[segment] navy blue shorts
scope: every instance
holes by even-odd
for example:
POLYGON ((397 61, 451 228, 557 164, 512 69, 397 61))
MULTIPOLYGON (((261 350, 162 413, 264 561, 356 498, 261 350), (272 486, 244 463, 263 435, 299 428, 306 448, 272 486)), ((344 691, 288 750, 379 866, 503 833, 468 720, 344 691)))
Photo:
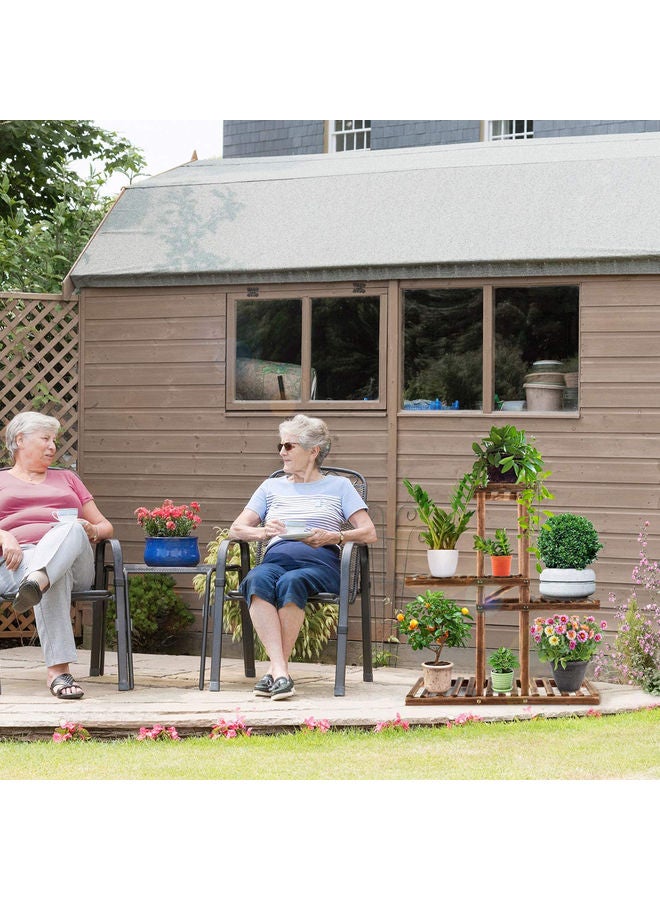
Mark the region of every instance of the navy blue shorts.
POLYGON ((301 609, 305 608, 309 596, 320 592, 339 593, 340 581, 339 554, 334 548, 325 547, 314 548, 302 543, 282 540, 267 551, 263 561, 250 571, 239 587, 249 606, 251 598, 256 595, 279 609, 287 603, 293 603, 301 609))

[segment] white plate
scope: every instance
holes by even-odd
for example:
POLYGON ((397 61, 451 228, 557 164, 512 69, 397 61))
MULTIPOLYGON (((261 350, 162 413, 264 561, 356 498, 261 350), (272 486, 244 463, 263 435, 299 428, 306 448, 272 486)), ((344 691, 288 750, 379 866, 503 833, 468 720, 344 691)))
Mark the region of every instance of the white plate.
POLYGON ((284 533, 278 536, 284 540, 291 540, 298 541, 305 540, 311 533, 311 531, 304 531, 306 532, 284 533))

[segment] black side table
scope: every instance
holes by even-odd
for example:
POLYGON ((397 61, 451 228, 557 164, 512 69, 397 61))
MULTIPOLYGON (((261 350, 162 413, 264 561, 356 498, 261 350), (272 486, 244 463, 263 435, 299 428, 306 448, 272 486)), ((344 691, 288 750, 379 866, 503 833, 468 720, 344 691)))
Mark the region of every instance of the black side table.
MULTIPOLYGON (((152 573, 176 575, 181 574, 195 575, 201 573, 205 575, 205 587, 203 611, 202 637, 199 682, 199 689, 203 691, 205 677, 207 638, 210 609, 211 575, 215 570, 215 566, 210 564, 199 564, 195 566, 157 566, 142 564, 125 564, 123 567, 126 598, 130 616, 130 605, 128 585, 128 579, 130 575, 141 575, 152 573)), ((132 655, 130 643, 131 624, 129 620, 128 632, 129 636, 129 689, 134 689, 134 681, 132 655)))

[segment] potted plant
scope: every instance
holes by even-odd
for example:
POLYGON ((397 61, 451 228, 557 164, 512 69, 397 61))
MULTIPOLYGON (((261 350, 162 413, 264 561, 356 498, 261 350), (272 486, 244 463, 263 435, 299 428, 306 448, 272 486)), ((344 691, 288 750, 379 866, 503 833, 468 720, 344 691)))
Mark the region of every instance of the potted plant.
POLYGON ((528 532, 530 538, 529 551, 538 557, 538 550, 532 540, 539 531, 541 516, 549 513, 540 509, 542 501, 554 499, 544 482, 551 473, 547 471, 540 451, 535 446, 535 438, 509 424, 501 426, 492 426, 487 437, 480 442, 473 442, 472 448, 476 458, 473 464, 472 474, 478 486, 485 487, 489 484, 510 483, 525 485, 518 498, 524 512, 519 521, 520 527, 528 532))
POLYGON ((194 566, 199 563, 200 557, 197 537, 190 534, 202 521, 199 515, 200 505, 194 501, 187 505, 176 505, 167 498, 159 507, 149 510, 145 507, 139 507, 135 511, 138 523, 146 533, 144 560, 147 565, 184 566, 194 566))
POLYGON ((500 647, 489 656, 488 663, 491 669, 491 682, 494 691, 498 693, 507 693, 511 692, 513 685, 514 670, 519 666, 518 656, 509 649, 504 647, 500 647))
POLYGON ((473 621, 466 607, 461 607, 454 601, 445 597, 442 591, 427 590, 424 594, 419 595, 395 616, 400 633, 407 637, 409 645, 415 650, 430 648, 435 652, 435 658, 422 664, 424 683, 427 691, 431 693, 445 693, 451 685, 453 666, 452 662, 440 660, 440 655, 444 647, 452 647, 465 646, 473 621))
POLYGON ((487 539, 477 535, 474 536, 474 549, 490 556, 491 560, 491 567, 492 575, 496 577, 507 576, 511 575, 511 569, 512 553, 506 529, 496 529, 494 538, 487 539))
POLYGON ((597 558, 599 550, 603 547, 596 529, 592 522, 583 516, 570 513, 562 513, 553 516, 545 523, 538 536, 538 550, 540 558, 546 567, 540 573, 540 591, 542 596, 563 599, 583 598, 591 595, 596 589, 595 571, 587 566, 597 558))
POLYGON ((458 563, 458 551, 455 546, 459 538, 466 530, 475 511, 466 509, 474 496, 476 484, 471 473, 466 473, 452 491, 448 510, 440 508, 420 485, 414 485, 404 478, 403 483, 411 497, 416 501, 418 516, 427 529, 420 534, 428 547, 427 555, 430 574, 437 577, 450 577, 455 573, 458 563))
POLYGON ((556 614, 550 618, 537 617, 530 629, 534 644, 541 660, 550 662, 552 672, 557 688, 562 692, 574 692, 580 688, 588 663, 597 651, 602 640, 602 629, 607 628, 607 621, 602 621, 598 627, 594 616, 587 616, 582 620, 576 615, 556 614))

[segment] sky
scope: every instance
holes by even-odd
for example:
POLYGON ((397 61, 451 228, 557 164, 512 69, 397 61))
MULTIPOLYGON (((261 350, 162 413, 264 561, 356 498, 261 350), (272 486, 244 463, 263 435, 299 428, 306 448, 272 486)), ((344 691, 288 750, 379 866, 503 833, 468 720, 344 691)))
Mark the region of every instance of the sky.
MULTIPOLYGON (((196 151, 198 159, 222 156, 222 120, 153 120, 137 119, 92 119, 98 126, 117 133, 141 150, 147 161, 145 176, 152 176, 188 162, 196 151)), ((106 184, 104 193, 109 196, 119 193, 122 187, 128 186, 128 179, 121 175, 114 175, 106 184)))

